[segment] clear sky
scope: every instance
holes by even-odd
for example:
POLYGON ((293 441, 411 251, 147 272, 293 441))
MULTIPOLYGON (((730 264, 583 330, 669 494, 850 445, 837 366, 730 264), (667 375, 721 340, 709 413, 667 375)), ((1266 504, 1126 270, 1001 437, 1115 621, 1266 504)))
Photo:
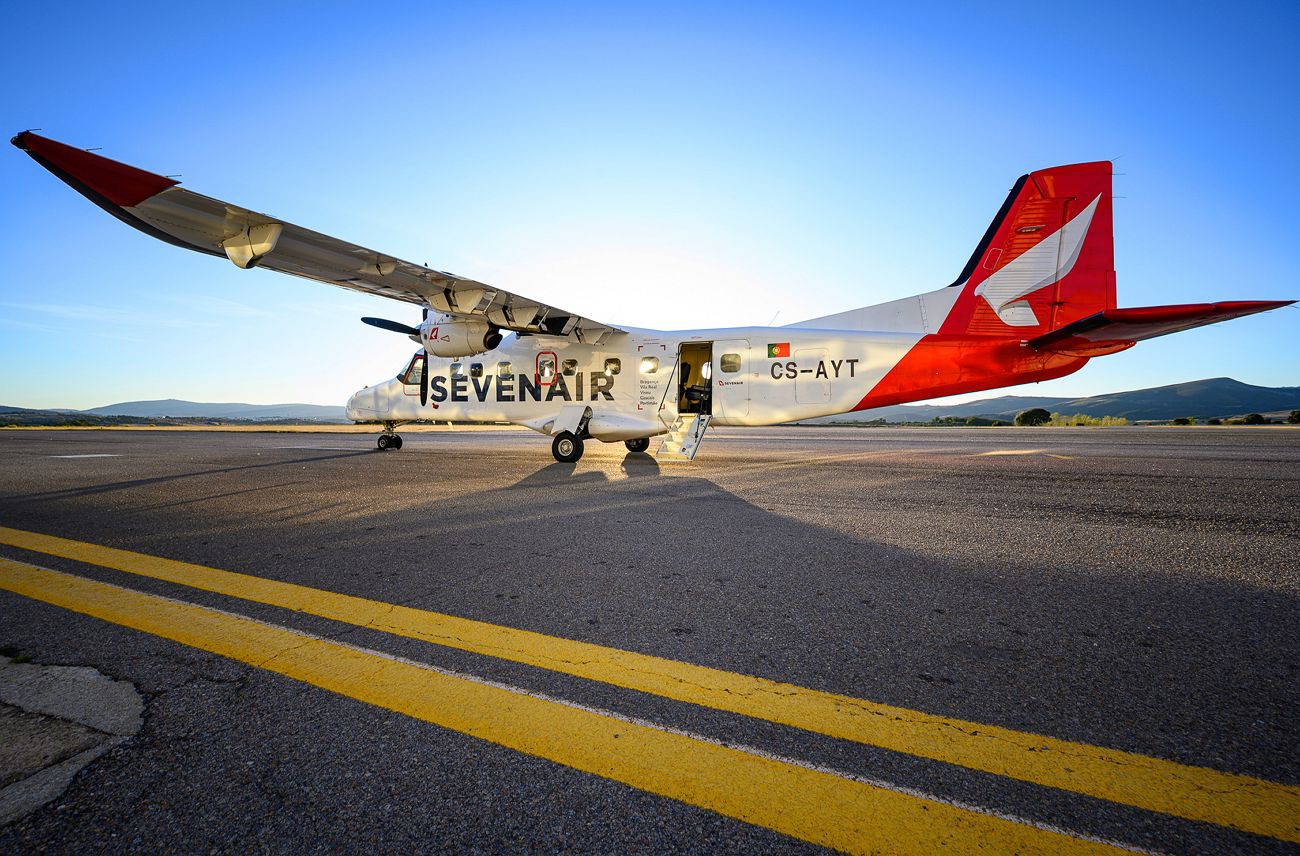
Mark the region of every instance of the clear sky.
MULTIPOLYGON (((951 283, 1015 178, 1029 169, 1083 160, 1116 158, 1116 258, 1120 306, 1257 298, 1300 298, 1300 3, 891 4, 297 4, 8 4, 0 14, 0 131, 30 129, 181 180, 189 188, 407 259, 498 285, 610 323, 666 328, 786 323, 933 289, 951 283)), ((147 398, 341 404, 355 388, 392 376, 414 349, 409 340, 359 324, 363 313, 416 322, 416 308, 182 251, 127 228, 73 192, 16 149, 0 149, 0 405, 83 407, 147 398)), ((1077 396, 1224 375, 1260 385, 1300 385, 1300 311, 1292 308, 1140 344, 1070 377, 1010 392, 1077 396)))

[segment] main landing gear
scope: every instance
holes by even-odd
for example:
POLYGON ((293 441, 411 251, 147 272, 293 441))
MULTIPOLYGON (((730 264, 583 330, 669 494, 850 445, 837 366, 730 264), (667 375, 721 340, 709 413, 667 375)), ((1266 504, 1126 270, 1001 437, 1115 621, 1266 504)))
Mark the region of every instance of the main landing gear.
POLYGON ((377 439, 377 447, 379 451, 400 450, 403 444, 402 438, 394 432, 398 423, 394 422, 384 422, 384 429, 377 439))
POLYGON ((552 445, 552 454, 559 463, 575 463, 582 457, 584 449, 583 439, 569 431, 564 431, 555 436, 552 445))
MULTIPOLYGON (((559 463, 575 463, 582 457, 584 450, 584 438, 568 431, 564 431, 554 437, 552 445, 552 454, 559 463)), ((639 438, 624 441, 629 452, 636 453, 643 453, 647 451, 650 443, 649 438, 639 438)))

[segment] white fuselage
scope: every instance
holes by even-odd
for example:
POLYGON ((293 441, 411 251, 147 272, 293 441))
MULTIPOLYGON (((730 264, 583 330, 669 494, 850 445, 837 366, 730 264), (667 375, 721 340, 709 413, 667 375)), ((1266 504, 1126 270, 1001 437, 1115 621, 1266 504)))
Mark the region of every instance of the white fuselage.
POLYGON ((685 331, 634 330, 614 334, 597 346, 556 337, 508 335, 498 348, 458 360, 428 356, 429 397, 421 407, 418 363, 393 379, 358 391, 348 403, 347 416, 356 421, 400 422, 426 420, 510 422, 548 433, 563 407, 583 403, 592 410, 587 432, 596 439, 614 441, 663 434, 679 413, 702 407, 712 414, 714 424, 760 426, 840 413, 853 409, 865 395, 920 339, 921 333, 864 332, 791 328, 752 327, 685 331), (695 402, 682 397, 682 374, 694 390, 695 402))

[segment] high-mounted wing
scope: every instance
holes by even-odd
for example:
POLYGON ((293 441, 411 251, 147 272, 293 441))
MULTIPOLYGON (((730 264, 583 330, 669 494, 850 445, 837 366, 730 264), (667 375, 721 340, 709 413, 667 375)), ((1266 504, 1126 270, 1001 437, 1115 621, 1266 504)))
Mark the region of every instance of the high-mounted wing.
POLYGON ((520 332, 569 337, 588 343, 600 343, 619 329, 470 279, 411 263, 181 188, 179 182, 25 131, 12 138, 12 143, 97 205, 132 226, 159 239, 184 248, 227 258, 242 269, 258 266, 362 292, 427 306, 447 314, 482 317, 499 328, 520 332))

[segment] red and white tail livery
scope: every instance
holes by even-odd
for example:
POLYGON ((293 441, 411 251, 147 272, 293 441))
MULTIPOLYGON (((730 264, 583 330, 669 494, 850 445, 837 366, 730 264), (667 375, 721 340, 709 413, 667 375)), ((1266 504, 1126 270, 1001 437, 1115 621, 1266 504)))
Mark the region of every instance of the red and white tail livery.
POLYGON ((1110 161, 1037 170, 1018 179, 954 283, 927 293, 783 326, 661 331, 602 323, 477 281, 420 266, 181 188, 177 182, 25 131, 11 141, 65 182, 125 223, 168 243, 227 259, 240 269, 267 268, 418 305, 423 317, 418 326, 369 317, 367 323, 411 337, 420 348, 396 377, 358 391, 347 404, 350 419, 383 424, 379 449, 399 449, 398 424, 419 420, 509 421, 550 436, 556 460, 571 462, 581 457, 585 439, 625 443, 631 452, 645 452, 652 437, 665 435, 657 454, 665 460, 693 460, 709 425, 767 425, 1060 377, 1078 370, 1091 358, 1124 350, 1140 340, 1287 305, 1294 301, 1243 301, 1116 309, 1110 161))

